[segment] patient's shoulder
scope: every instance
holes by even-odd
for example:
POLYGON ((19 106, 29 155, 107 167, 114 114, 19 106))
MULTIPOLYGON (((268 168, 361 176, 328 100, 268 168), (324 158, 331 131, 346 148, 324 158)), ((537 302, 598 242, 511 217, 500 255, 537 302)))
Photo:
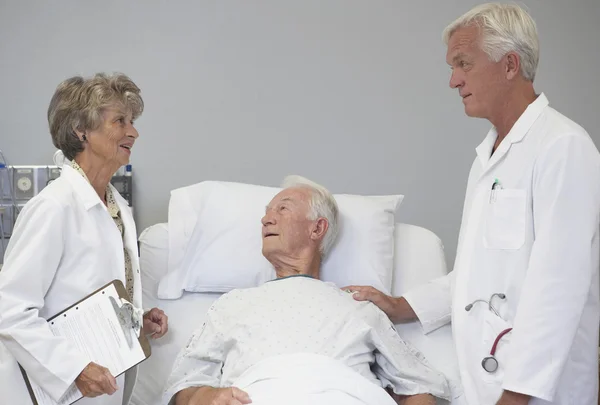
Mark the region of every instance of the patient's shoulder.
POLYGON ((388 317, 383 310, 382 310, 376 305, 370 301, 360 301, 356 300, 353 296, 356 292, 344 290, 349 300, 353 305, 356 316, 361 318, 369 324, 372 325, 381 325, 382 321, 385 323, 391 323, 388 317))
POLYGON ((337 286, 333 283, 328 282, 324 283, 329 290, 331 294, 337 296, 341 300, 347 304, 357 315, 364 315, 375 316, 377 311, 379 308, 374 304, 368 301, 358 301, 353 298, 354 292, 350 290, 344 289, 337 286))
POLYGON ((211 307, 212 310, 219 310, 231 305, 235 305, 241 301, 245 299, 246 296, 248 296, 248 289, 234 289, 224 293, 217 299, 216 299, 211 307))
POLYGON ((229 313, 239 314, 261 295, 262 286, 256 287, 233 289, 222 294, 219 298, 214 301, 209 310, 213 315, 223 316, 232 315, 229 313))

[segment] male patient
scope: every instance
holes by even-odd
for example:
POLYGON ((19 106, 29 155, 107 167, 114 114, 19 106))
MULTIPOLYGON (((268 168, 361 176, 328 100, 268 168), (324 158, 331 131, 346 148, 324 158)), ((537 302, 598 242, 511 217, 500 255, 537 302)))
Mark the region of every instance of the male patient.
POLYGON ((435 397, 449 399, 449 389, 445 376, 431 367, 424 358, 401 339, 387 316, 372 303, 355 301, 349 293, 319 279, 321 263, 336 239, 338 223, 338 209, 333 196, 324 187, 294 175, 286 179, 283 190, 269 203, 262 221, 263 255, 274 266, 277 278, 255 288, 234 290, 221 296, 208 311, 206 322, 195 333, 176 359, 163 396, 163 403, 171 405, 311 404, 352 404, 381 405, 398 403, 408 405, 435 404, 435 397))

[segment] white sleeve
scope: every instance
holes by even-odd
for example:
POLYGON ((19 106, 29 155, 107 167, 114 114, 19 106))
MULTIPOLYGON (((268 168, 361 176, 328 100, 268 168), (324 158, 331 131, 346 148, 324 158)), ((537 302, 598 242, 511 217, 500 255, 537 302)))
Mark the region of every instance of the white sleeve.
POLYGON ((530 395, 551 402, 561 377, 585 308, 592 285, 592 279, 599 252, 594 247, 594 239, 598 233, 600 210, 600 158, 592 141, 587 137, 566 135, 556 141, 541 154, 534 170, 533 189, 533 215, 535 238, 532 248, 528 268, 514 322, 503 384, 504 389, 530 395))
POLYGON ((178 392, 190 387, 198 387, 203 386, 220 387, 221 371, 224 361, 224 337, 217 326, 219 322, 215 319, 218 315, 214 305, 207 313, 207 321, 194 332, 187 345, 180 352, 175 361, 170 375, 165 386, 162 403, 171 405, 176 403, 174 397, 178 392))
POLYGON ((45 296, 59 268, 64 246, 64 238, 68 237, 64 231, 64 215, 58 203, 47 199, 37 198, 31 200, 20 212, 5 254, 5 262, 0 275, 0 340, 32 379, 56 401, 66 392, 89 361, 82 353, 77 350, 65 339, 54 335, 48 325, 46 320, 39 315, 40 309, 44 307, 45 296))
POLYGON ((413 289, 403 295, 417 316, 425 334, 429 333, 447 324, 451 321, 452 285, 454 281, 454 272, 450 272, 449 274, 438 278, 413 289))
POLYGON ((376 349, 375 354, 376 361, 373 367, 373 371, 382 382, 384 388, 390 386, 397 395, 430 394, 450 401, 451 397, 450 386, 444 374, 432 367, 421 353, 402 339, 389 319, 382 311, 373 304, 369 304, 375 312, 375 323, 372 328, 372 335, 373 343, 376 349))

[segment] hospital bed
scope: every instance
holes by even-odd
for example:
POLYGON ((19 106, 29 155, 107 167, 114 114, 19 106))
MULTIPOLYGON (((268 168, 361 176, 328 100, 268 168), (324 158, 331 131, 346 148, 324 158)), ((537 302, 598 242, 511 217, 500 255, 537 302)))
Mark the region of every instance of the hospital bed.
MULTIPOLYGON (((139 238, 144 307, 148 309, 154 307, 163 309, 169 318, 169 333, 161 339, 152 342, 152 356, 140 365, 137 382, 130 405, 159 405, 163 388, 177 354, 184 347, 194 330, 203 323, 207 310, 223 292, 183 292, 178 299, 160 299, 158 295, 159 283, 166 275, 169 264, 170 241, 169 236, 169 223, 159 223, 144 229, 139 238)), ((395 295, 400 295, 406 290, 440 276, 447 274, 447 269, 442 242, 433 232, 418 226, 402 223, 396 223, 393 233, 394 245, 393 274, 391 292, 395 295)), ((397 325, 399 334, 423 353, 433 365, 445 374, 451 385, 454 399, 451 404, 456 405, 461 403, 461 392, 453 346, 450 325, 445 326, 425 336, 418 323, 397 325)), ((439 403, 447 404, 446 400, 439 403)))

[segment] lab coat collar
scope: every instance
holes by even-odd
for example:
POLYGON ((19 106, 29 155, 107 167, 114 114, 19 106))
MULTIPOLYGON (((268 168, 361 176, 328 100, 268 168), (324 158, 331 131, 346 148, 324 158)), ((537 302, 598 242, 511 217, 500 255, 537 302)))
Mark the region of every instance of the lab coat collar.
POLYGON ((497 131, 495 127, 491 128, 483 142, 476 148, 477 155, 481 162, 482 166, 487 166, 489 162, 490 165, 498 161, 508 150, 512 144, 522 141, 535 121, 537 120, 543 111, 550 104, 544 93, 541 93, 526 109, 513 126, 492 157, 492 152, 493 146, 497 138, 497 131))
POLYGON ((103 205, 102 201, 90 183, 69 164, 63 164, 62 169, 61 176, 64 176, 67 181, 72 185, 75 192, 81 199, 83 202, 85 209, 88 210, 99 204, 103 205))

